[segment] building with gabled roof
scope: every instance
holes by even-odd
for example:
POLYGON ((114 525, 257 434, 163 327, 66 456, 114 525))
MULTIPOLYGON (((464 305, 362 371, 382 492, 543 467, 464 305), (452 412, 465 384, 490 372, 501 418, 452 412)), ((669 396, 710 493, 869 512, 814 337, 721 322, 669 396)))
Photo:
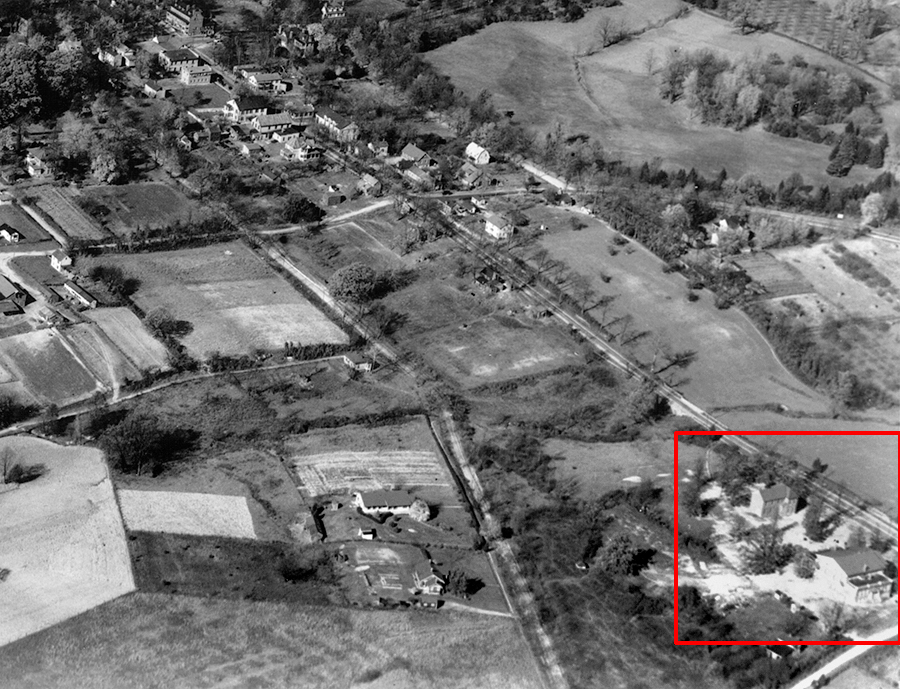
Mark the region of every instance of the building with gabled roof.
POLYGON ((877 552, 869 548, 825 550, 814 554, 818 567, 813 580, 828 589, 834 598, 853 604, 879 602, 886 600, 893 594, 894 580, 886 574, 887 563, 877 552))
POLYGON ((484 229, 487 234, 497 239, 506 239, 512 235, 514 231, 512 223, 505 217, 497 213, 489 212, 484 214, 484 229))
POLYGON ((474 142, 470 142, 465 149, 465 156, 475 164, 478 165, 484 165, 490 163, 490 154, 486 149, 474 142))
POLYGON ((171 72, 179 72, 185 67, 200 67, 200 56, 192 50, 187 48, 176 48, 178 49, 166 50, 159 54, 159 58, 161 65, 171 72))
POLYGON ((164 23, 176 32, 188 35, 199 35, 205 32, 206 22, 202 12, 199 8, 187 3, 174 3, 166 8, 166 12, 164 18, 164 23))
POLYGON ((0 312, 5 316, 23 312, 27 301, 27 293, 22 290, 4 276, 0 275, 0 312))
POLYGON ((332 138, 342 142, 351 142, 357 140, 359 133, 359 127, 350 118, 340 114, 327 107, 320 107, 316 109, 316 122, 327 130, 332 138))
POLYGON ((276 132, 282 131, 292 126, 292 119, 290 114, 285 112, 280 113, 266 114, 261 114, 254 117, 251 121, 251 126, 255 129, 262 135, 267 137, 276 132))
POLYGON ((388 512, 396 514, 408 514, 415 499, 405 490, 376 490, 365 492, 355 492, 353 497, 354 503, 362 512, 369 514, 388 512))
POLYGON ((247 97, 231 99, 223 106, 223 114, 225 118, 231 122, 238 123, 250 123, 256 116, 261 115, 268 114, 268 100, 260 96, 249 96, 247 97))
POLYGON ((796 512, 798 500, 798 495, 782 482, 766 488, 751 488, 750 511, 761 518, 773 520, 789 516, 796 512))

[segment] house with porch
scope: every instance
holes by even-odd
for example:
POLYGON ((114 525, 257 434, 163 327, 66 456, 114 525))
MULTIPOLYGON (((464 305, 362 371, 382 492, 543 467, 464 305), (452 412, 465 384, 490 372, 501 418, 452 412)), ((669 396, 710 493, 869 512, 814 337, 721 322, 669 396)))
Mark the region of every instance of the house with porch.
POLYGON ((880 603, 890 598, 893 593, 894 581, 886 572, 887 564, 880 554, 869 548, 854 548, 829 550, 815 553, 818 569, 815 573, 813 581, 836 600, 851 604, 880 603))
POLYGON ((249 96, 249 97, 230 99, 223 107, 223 115, 230 122, 242 124, 249 123, 257 116, 267 114, 269 110, 267 100, 258 96, 249 96))
POLYGON ((316 123, 325 128, 333 139, 343 142, 351 142, 357 140, 359 133, 359 127, 349 118, 336 112, 330 108, 326 107, 321 107, 316 110, 316 123))

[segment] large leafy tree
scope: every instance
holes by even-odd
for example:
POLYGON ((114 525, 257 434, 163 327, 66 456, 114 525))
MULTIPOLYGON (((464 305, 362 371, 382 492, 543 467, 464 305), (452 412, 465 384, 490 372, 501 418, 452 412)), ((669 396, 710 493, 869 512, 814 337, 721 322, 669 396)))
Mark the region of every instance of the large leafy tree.
POLYGON ((378 278, 377 273, 370 267, 362 263, 356 262, 338 270, 332 275, 328 282, 328 289, 332 296, 339 300, 359 303, 363 303, 372 299, 377 288, 378 278))
POLYGON ((794 553, 793 546, 782 543, 783 537, 782 533, 775 525, 767 524, 751 532, 743 549, 744 564, 749 573, 758 575, 778 572, 791 561, 794 553))

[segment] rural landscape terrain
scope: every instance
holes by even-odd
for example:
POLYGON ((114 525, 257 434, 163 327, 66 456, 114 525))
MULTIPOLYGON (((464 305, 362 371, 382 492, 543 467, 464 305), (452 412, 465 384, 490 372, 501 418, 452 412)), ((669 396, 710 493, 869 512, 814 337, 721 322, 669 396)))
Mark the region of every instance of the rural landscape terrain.
POLYGON ((900 442, 900 5, 892 0, 197 0, 193 2, 0 0, 0 676, 3 687, 407 687, 565 689, 896 687, 900 670, 897 585, 900 442))

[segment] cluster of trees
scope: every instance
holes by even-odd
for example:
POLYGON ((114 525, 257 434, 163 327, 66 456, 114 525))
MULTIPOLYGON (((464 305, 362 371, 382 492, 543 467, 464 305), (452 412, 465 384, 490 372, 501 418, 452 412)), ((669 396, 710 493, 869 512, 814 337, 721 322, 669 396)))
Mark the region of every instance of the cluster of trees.
POLYGON ((358 305, 365 304, 386 294, 410 284, 415 277, 414 271, 400 269, 377 272, 369 266, 360 262, 355 262, 335 271, 329 279, 328 284, 329 293, 336 299, 358 305))
POLYGON ((321 208, 304 196, 299 194, 290 194, 286 200, 282 210, 282 216, 284 221, 290 223, 318 223, 325 216, 325 212, 321 208))
POLYGON ((150 472, 154 476, 159 474, 167 463, 180 457, 192 448, 197 438, 195 433, 170 426, 155 416, 139 411, 132 410, 122 420, 109 427, 104 431, 99 440, 100 445, 107 455, 112 466, 121 472, 140 475, 150 472))
POLYGON ((827 174, 839 177, 846 176, 855 164, 863 164, 876 169, 883 167, 885 153, 889 142, 887 134, 883 134, 877 141, 872 142, 867 138, 859 135, 858 130, 852 122, 847 124, 845 131, 833 148, 829 156, 829 164, 826 169, 827 174))
POLYGON ((870 90, 866 83, 843 72, 810 65, 797 55, 787 64, 775 53, 764 59, 744 59, 735 63, 708 50, 693 52, 671 51, 661 72, 660 95, 670 101, 683 98, 688 107, 705 122, 742 129, 760 120, 766 121, 775 134, 799 136, 804 130, 801 118, 812 116, 823 124, 843 121, 855 109, 863 104, 870 90))
POLYGON ((19 422, 30 418, 38 413, 39 408, 32 404, 23 403, 14 397, 7 395, 0 395, 0 428, 5 428, 19 422))
POLYGON ((119 266, 102 264, 98 264, 91 267, 88 271, 88 277, 92 280, 102 283, 110 293, 119 298, 126 299, 133 295, 140 288, 140 281, 136 278, 128 276, 119 266))

